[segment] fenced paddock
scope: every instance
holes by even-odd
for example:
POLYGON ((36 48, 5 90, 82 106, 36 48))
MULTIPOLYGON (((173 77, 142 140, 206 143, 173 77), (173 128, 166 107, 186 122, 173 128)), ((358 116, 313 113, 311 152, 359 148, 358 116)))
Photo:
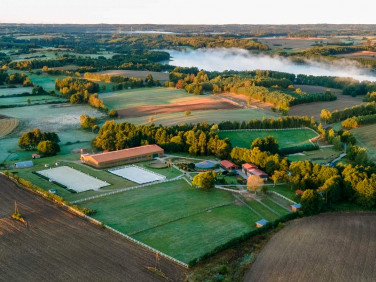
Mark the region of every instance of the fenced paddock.
POLYGON ((134 182, 138 184, 143 184, 158 181, 164 180, 167 178, 166 177, 160 174, 151 171, 144 168, 133 165, 129 166, 126 166, 109 170, 110 173, 114 174, 127 179, 134 182))
POLYGON ((89 190, 97 190, 102 187, 110 185, 110 184, 106 182, 86 174, 82 172, 67 166, 60 166, 62 167, 51 168, 46 170, 38 171, 37 173, 47 178, 52 181, 59 183, 63 185, 69 189, 73 189, 77 192, 81 192, 89 190))

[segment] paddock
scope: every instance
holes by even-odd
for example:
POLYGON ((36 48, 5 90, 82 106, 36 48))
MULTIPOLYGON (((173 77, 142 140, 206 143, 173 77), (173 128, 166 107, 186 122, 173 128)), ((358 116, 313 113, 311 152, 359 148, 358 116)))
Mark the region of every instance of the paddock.
POLYGON ((165 180, 166 178, 165 176, 137 166, 133 165, 129 166, 127 166, 116 168, 109 170, 110 173, 114 174, 134 182, 138 184, 143 184, 156 181, 165 180))

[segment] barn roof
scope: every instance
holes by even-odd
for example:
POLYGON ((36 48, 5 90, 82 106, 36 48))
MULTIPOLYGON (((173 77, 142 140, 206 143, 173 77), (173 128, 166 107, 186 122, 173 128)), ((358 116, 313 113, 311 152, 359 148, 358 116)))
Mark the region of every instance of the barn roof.
POLYGON ((102 163, 114 161, 138 156, 142 155, 155 153, 163 151, 163 149, 157 145, 153 144, 155 145, 148 145, 136 147, 120 150, 108 152, 105 152, 88 156, 87 157, 93 160, 98 163, 102 163))
POLYGON ((253 164, 246 163, 242 165, 242 167, 248 170, 252 169, 253 168, 257 168, 257 166, 253 164))
POLYGON ((237 165, 230 161, 226 160, 222 160, 220 163, 220 165, 226 168, 226 169, 230 169, 234 167, 237 167, 237 165))
POLYGON ((268 223, 268 221, 264 219, 262 219, 258 221, 257 220, 256 224, 263 226, 268 223))

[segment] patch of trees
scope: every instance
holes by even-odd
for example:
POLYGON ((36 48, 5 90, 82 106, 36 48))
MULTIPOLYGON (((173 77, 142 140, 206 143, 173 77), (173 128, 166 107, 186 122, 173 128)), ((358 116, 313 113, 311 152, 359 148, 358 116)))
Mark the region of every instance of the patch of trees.
POLYGON ((368 46, 357 45, 359 46, 331 46, 315 47, 307 49, 306 50, 295 53, 294 55, 305 56, 305 57, 318 56, 328 56, 340 54, 344 54, 356 52, 358 51, 369 50, 368 46))
POLYGON ((97 136, 93 141, 93 145, 98 148, 111 151, 120 149, 149 144, 157 144, 169 152, 187 152, 196 155, 214 155, 220 158, 227 158, 231 151, 231 144, 228 138, 223 140, 218 137, 218 129, 216 125, 211 126, 205 123, 194 125, 171 126, 167 127, 151 125, 142 125, 136 126, 130 123, 116 123, 113 121, 107 121, 100 129, 97 136))
POLYGON ((356 116, 349 118, 345 120, 341 123, 342 127, 347 129, 351 129, 359 127, 361 125, 371 124, 376 123, 376 114, 371 114, 373 115, 356 116))
POLYGON ((258 147, 260 151, 267 151, 271 153, 271 154, 275 154, 279 152, 279 147, 278 142, 273 136, 269 136, 263 139, 259 138, 257 138, 253 141, 251 145, 251 149, 258 147))
POLYGON ((26 150, 33 150, 37 149, 41 154, 46 155, 54 155, 60 152, 60 148, 58 144, 60 140, 57 134, 53 132, 42 132, 37 128, 32 131, 24 133, 19 139, 18 142, 19 147, 26 150))
POLYGON ((91 117, 86 114, 80 116, 80 123, 82 128, 87 129, 91 129, 93 131, 98 131, 99 129, 97 122, 97 118, 95 116, 91 117))
POLYGON ((320 117, 321 120, 326 122, 333 123, 341 121, 350 118, 354 116, 360 116, 371 115, 376 114, 376 102, 371 102, 364 105, 357 105, 350 108, 347 108, 343 110, 335 110, 331 112, 325 109, 324 108, 321 112, 320 117))
POLYGON ((216 177, 216 173, 213 171, 209 171, 201 173, 200 173, 194 176, 193 178, 192 185, 199 187, 205 190, 210 190, 208 189, 214 188, 215 184, 216 177))
POLYGON ((33 84, 30 79, 26 74, 22 73, 14 73, 9 75, 6 71, 4 71, 0 70, 0 85, 4 84, 13 85, 20 84, 24 87, 27 87, 34 86, 34 82, 33 84))

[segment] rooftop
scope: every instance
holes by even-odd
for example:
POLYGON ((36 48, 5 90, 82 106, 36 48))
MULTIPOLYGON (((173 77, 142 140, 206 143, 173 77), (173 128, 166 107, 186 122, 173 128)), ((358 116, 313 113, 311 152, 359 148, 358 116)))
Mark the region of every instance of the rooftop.
MULTIPOLYGON (((163 151, 163 149, 157 145, 153 144, 155 145, 148 145, 136 147, 120 150, 108 152, 98 153, 100 154, 89 155, 92 159, 98 162, 106 162, 124 159, 141 155, 149 154, 158 152, 163 151)), ((83 156, 87 156, 86 154, 83 156)))
POLYGON ((230 161, 226 160, 222 160, 220 163, 220 165, 221 165, 226 168, 238 167, 237 166, 237 165, 230 161))

